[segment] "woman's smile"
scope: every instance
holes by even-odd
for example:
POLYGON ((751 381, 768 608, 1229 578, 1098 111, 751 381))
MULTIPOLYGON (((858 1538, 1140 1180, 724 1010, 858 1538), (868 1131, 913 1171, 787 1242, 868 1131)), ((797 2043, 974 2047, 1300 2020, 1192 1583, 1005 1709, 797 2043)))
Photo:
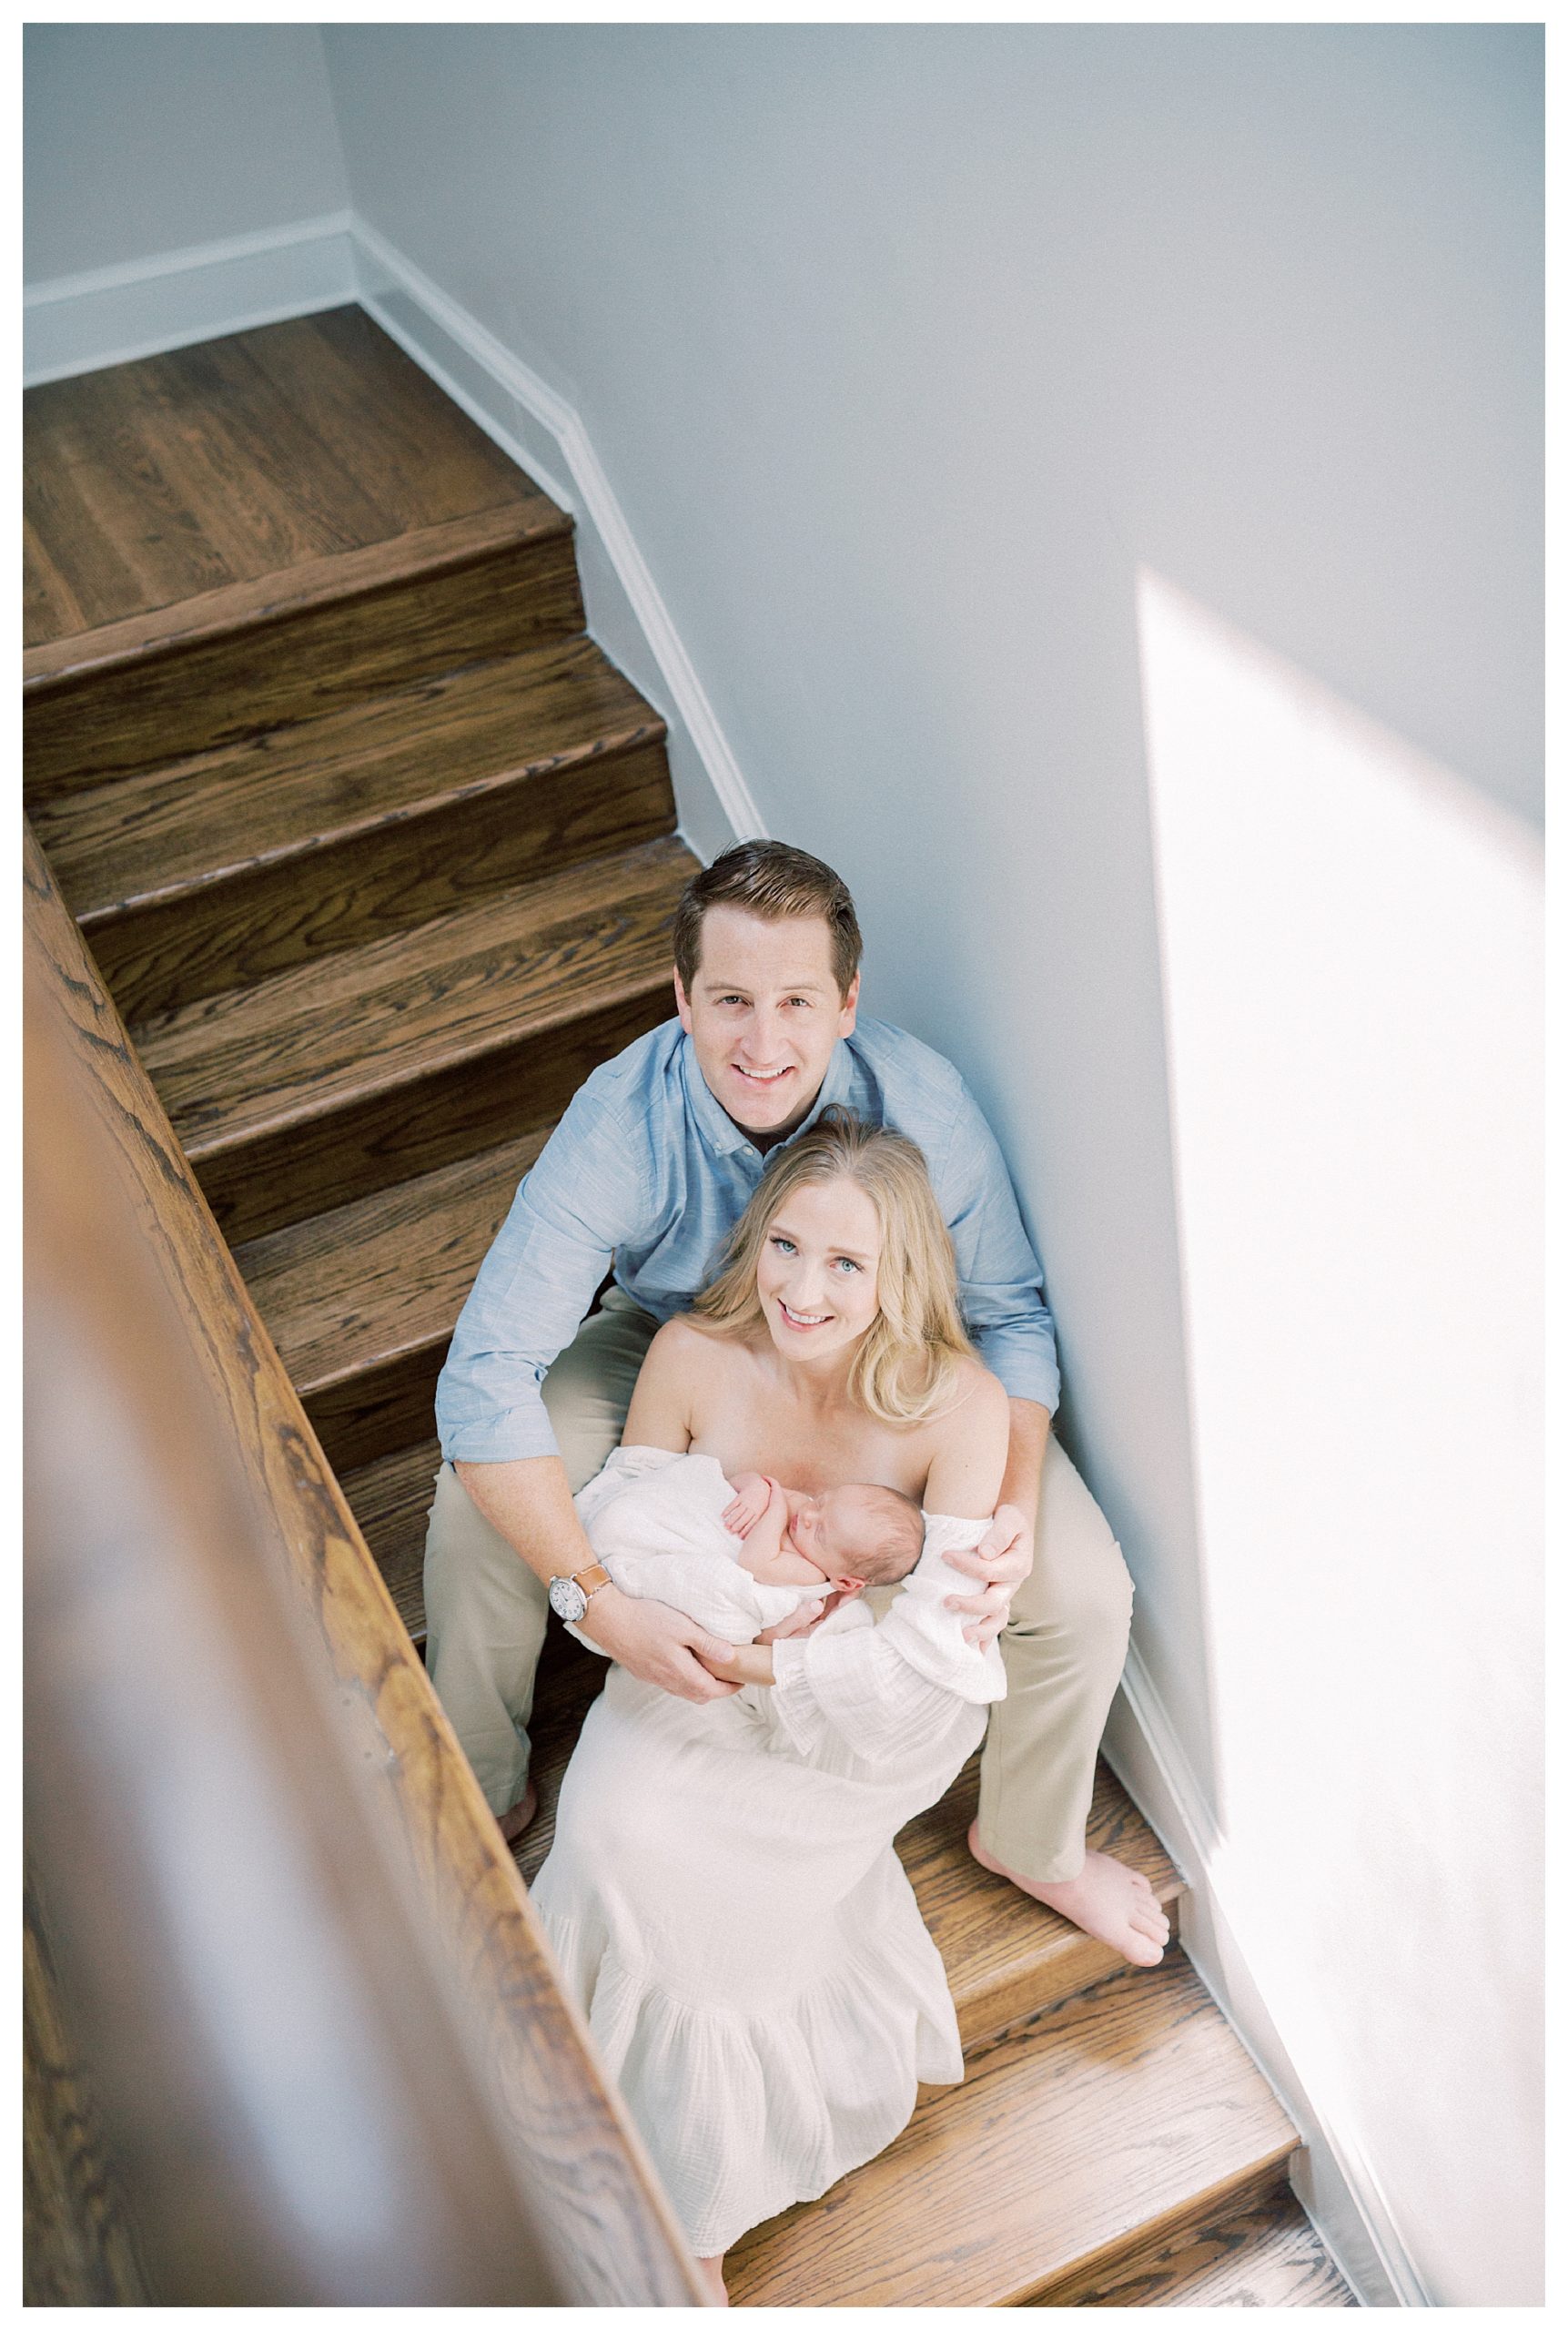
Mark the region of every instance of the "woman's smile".
POLYGON ((832 1313, 806 1314, 795 1312, 783 1298, 779 1298, 778 1306, 789 1326, 795 1331, 805 1331, 826 1324, 832 1317, 832 1313))
POLYGON ((802 1352, 809 1341, 814 1355, 845 1354, 878 1316, 877 1272, 882 1237, 875 1208, 866 1193, 847 1179, 837 1179, 796 1189, 771 1223, 757 1260, 757 1289, 776 1345, 802 1352))

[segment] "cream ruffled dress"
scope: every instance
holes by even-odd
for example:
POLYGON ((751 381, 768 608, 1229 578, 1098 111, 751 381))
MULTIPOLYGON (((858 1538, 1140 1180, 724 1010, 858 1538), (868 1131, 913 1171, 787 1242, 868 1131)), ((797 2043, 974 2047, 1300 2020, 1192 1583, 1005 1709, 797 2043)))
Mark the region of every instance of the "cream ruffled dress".
MULTIPOLYGON (((962 1616, 941 1606, 965 1581, 942 1560, 946 1550, 978 1543, 986 1524, 928 1514, 922 1559, 876 1621, 863 1601, 845 1605, 813 1636, 774 1645, 775 1681, 699 1707, 612 1667, 588 1717, 562 1786, 554 1843, 531 1893, 573 1995, 652 2153, 695 2254, 720 2254, 754 2224, 822 2192, 891 2142, 914 2111, 917 2084, 959 2081, 963 2060, 946 1976, 891 1842, 902 1826, 941 1797, 984 1734, 986 1707, 1006 1691, 1000 1655, 963 1642, 962 1616)), ((619 1452, 618 1497, 638 1465, 650 1476, 683 1458, 637 1449, 619 1452)))

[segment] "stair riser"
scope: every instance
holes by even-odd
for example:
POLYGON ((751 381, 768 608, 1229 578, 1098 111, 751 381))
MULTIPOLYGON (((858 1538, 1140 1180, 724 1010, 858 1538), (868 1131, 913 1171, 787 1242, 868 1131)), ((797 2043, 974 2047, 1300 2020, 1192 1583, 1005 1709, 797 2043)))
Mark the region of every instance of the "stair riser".
POLYGON ((1297 2147, 1293 2142, 1248 2173, 1138 2226, 1135 2234, 1027 2293, 1002 2302, 1034 2307, 1148 2304, 1148 2300, 1135 2294, 1116 2295, 1148 2276, 1160 2254, 1181 2248, 1216 2224, 1276 2200, 1289 2191, 1289 2164, 1297 2147))
POLYGON ((25 697, 25 793, 29 802, 48 799, 244 738, 266 726, 304 719, 413 680, 582 630, 584 622, 571 533, 558 531, 511 545, 460 568, 410 577, 382 588, 182 648, 174 646, 117 668, 36 684, 25 697))
POLYGON ((304 1405, 335 1473, 339 1474, 429 1437, 433 1428, 433 1407, 436 1382, 445 1359, 449 1338, 368 1369, 349 1381, 304 1396, 304 1405))
POLYGON ((430 815, 405 817, 144 908, 84 917, 82 926, 122 1013, 129 1023, 400 930, 575 863, 674 831, 675 813, 663 743, 657 740, 625 753, 598 756, 453 801, 430 815))
MULTIPOLYGON (((962 2041, 966 2053, 999 2036, 1007 2028, 1122 1971, 1127 1962, 1119 1953, 1087 1935, 1078 1935, 1042 1962, 1024 1969, 1010 1980, 998 1982, 981 1991, 965 1994, 960 1970, 955 1992, 962 2041)), ((1175 1898, 1162 1904, 1170 1921, 1172 1948, 1179 1939, 1179 1901, 1175 1898)))
POLYGON ((230 1245, 240 1243, 555 1121, 591 1070, 671 1014, 670 988, 663 980, 612 1006, 325 1115, 321 1119, 203 1157, 197 1141, 187 1144, 196 1175, 230 1245))

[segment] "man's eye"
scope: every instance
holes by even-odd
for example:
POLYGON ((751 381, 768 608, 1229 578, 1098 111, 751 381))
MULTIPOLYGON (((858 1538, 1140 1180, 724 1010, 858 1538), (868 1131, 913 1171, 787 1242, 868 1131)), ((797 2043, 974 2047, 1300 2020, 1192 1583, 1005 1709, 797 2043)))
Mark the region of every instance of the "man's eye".
POLYGON ((792 997, 787 999, 792 1007, 809 1010, 812 1007, 811 999, 804 997, 792 997))

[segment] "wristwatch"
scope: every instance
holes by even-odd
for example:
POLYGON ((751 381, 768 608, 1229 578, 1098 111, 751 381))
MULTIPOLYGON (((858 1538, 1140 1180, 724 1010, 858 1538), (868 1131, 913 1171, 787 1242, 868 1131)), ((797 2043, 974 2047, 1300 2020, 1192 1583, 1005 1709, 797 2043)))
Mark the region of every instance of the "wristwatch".
POLYGON ((611 1582, 608 1572, 601 1565, 592 1564, 572 1575, 561 1575, 551 1577, 547 1590, 551 1608, 565 1622, 575 1623, 581 1620, 592 1596, 611 1582))

